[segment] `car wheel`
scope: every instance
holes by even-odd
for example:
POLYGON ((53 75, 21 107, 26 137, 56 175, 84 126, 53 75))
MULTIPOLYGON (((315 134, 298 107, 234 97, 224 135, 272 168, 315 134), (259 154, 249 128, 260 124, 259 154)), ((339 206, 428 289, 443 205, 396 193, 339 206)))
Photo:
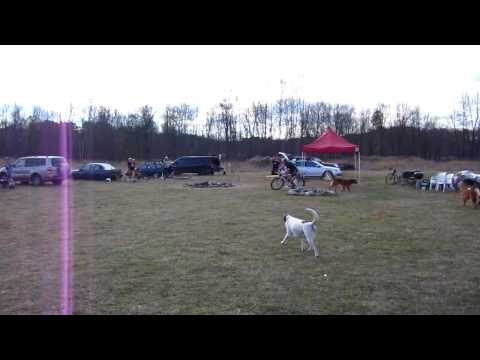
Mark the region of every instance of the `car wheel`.
POLYGON ((60 180, 54 180, 53 183, 55 185, 61 185, 63 181, 64 180, 58 179, 60 180))
POLYGON ((334 179, 334 178, 333 174, 330 171, 326 171, 323 176, 323 179, 327 181, 330 181, 334 179))
POLYGON ((42 180, 40 176, 36 174, 31 177, 31 182, 33 186, 38 186, 42 184, 42 180))

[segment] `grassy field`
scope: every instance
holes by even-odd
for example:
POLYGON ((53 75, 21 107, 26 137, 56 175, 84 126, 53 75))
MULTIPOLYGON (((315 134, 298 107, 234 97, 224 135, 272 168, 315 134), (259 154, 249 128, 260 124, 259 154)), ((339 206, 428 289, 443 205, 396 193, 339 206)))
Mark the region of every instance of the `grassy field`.
MULTIPOLYGON (((132 183, 75 182, 73 186, 74 284, 74 314, 480 314, 480 245, 479 230, 480 208, 464 207, 459 193, 425 193, 406 186, 386 186, 383 182, 384 171, 363 172, 361 184, 353 186, 353 193, 341 193, 336 197, 308 197, 286 196, 286 190, 271 191, 264 171, 252 170, 228 176, 202 177, 189 180, 155 180, 132 183), (283 215, 287 213, 304 218, 310 218, 304 207, 317 208, 321 216, 317 238, 320 257, 315 259, 312 252, 301 254, 299 239, 290 239, 285 246, 279 245, 284 234, 283 215), (228 189, 188 189, 183 184, 199 179, 232 180, 238 186, 228 189)), ((2 213, 0 217, 0 314, 57 314, 60 310, 61 260, 61 189, 47 185, 37 188, 19 185, 15 191, 0 190, 2 213)), ((327 186, 321 181, 308 181, 307 186, 327 186)))

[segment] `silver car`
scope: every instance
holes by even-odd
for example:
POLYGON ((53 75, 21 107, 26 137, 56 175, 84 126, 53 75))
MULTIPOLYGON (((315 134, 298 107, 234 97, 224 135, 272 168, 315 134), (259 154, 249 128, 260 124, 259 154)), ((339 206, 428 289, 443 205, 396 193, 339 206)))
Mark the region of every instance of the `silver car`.
MULTIPOLYGON (((15 182, 30 183, 35 186, 41 185, 45 182, 51 182, 56 185, 60 185, 64 179, 68 176, 69 170, 69 166, 64 157, 56 156, 32 156, 28 157, 23 157, 16 160, 12 167, 12 177, 15 182)), ((0 170, 0 177, 6 177, 6 171, 4 166, 0 170)))
POLYGON ((341 170, 337 164, 329 164, 316 160, 307 160, 295 159, 293 161, 297 167, 299 172, 305 177, 322 177, 329 180, 335 177, 342 176, 343 174, 341 170))

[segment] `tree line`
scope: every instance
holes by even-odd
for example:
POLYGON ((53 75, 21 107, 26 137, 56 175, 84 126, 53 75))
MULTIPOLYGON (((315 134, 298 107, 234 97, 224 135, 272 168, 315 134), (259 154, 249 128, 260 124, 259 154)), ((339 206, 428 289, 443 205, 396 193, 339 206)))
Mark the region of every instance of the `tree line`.
POLYGON ((80 117, 74 119, 71 111, 68 119, 63 119, 56 113, 47 111, 37 106, 27 116, 21 105, 2 106, 0 116, 0 155, 14 157, 36 154, 59 154, 60 124, 67 127, 71 137, 72 159, 123 160, 130 156, 140 159, 159 159, 167 155, 172 158, 183 155, 206 154, 221 154, 231 159, 244 159, 259 155, 271 155, 278 151, 301 153, 301 146, 314 140, 329 127, 359 146, 363 155, 394 156, 417 156, 428 159, 439 160, 449 158, 478 159, 480 152, 480 95, 462 95, 459 108, 443 120, 405 104, 399 104, 392 109, 381 103, 376 108, 357 111, 351 105, 320 102, 308 102, 299 98, 280 99, 273 103, 256 102, 246 109, 239 109, 232 101, 224 100, 210 110, 203 119, 199 118, 198 108, 187 104, 165 106, 163 113, 155 114, 151 106, 143 106, 137 112, 125 114, 104 106, 89 106, 80 117))

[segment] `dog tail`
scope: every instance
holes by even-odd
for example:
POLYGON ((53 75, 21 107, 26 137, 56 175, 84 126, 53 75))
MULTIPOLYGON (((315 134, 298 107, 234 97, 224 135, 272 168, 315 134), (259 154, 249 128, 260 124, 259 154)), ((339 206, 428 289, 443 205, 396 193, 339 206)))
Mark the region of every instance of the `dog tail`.
POLYGON ((305 210, 311 213, 313 216, 312 224, 314 224, 319 220, 319 216, 317 212, 318 211, 314 211, 316 210, 310 208, 306 208, 305 210))

